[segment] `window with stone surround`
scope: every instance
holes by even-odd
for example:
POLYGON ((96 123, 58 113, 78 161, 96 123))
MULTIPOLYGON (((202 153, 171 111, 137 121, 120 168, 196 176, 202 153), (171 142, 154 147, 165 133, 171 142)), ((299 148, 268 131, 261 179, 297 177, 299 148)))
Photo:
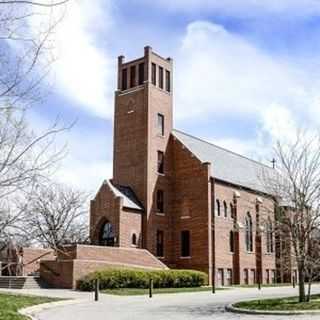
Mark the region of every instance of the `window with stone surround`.
POLYGON ((266 239, 267 253, 273 253, 274 251, 273 231, 273 229, 272 223, 270 217, 269 216, 267 223, 266 230, 266 239))
POLYGON ((171 91, 171 84, 170 71, 166 70, 166 91, 169 92, 171 91))
POLYGON ((164 153, 162 151, 158 151, 158 159, 157 163, 158 163, 157 169, 158 173, 163 174, 164 174, 164 153))
POLYGON ((185 230, 181 232, 181 257, 190 257, 190 232, 189 230, 185 230))
POLYGON ((160 65, 159 67, 159 76, 158 74, 159 78, 159 88, 163 89, 164 87, 164 82, 163 75, 164 77, 163 69, 160 65))
POLYGON ((156 64, 152 63, 151 77, 151 81, 153 85, 156 85, 156 64))
POLYGON ((157 230, 156 239, 156 251, 157 257, 164 257, 164 232, 161 230, 157 230))
POLYGON ((251 216, 249 212, 247 212, 245 219, 245 239, 246 251, 249 252, 253 252, 253 233, 252 224, 252 220, 251 216))
POLYGON ((144 63, 140 63, 138 67, 138 85, 142 85, 144 82, 144 63))
POLYGON ((159 113, 157 115, 157 121, 158 135, 163 136, 164 136, 165 132, 164 131, 164 115, 159 113))
POLYGON ((232 253, 234 253, 234 232, 231 230, 229 234, 229 251, 232 253))
POLYGON ((220 200, 218 199, 216 199, 216 206, 215 210, 216 208, 215 212, 216 210, 216 215, 219 216, 221 215, 221 213, 220 200))
POLYGON ((224 217, 227 218, 228 214, 228 209, 226 201, 223 202, 224 212, 224 217))
POLYGON ((132 235, 132 245, 135 246, 137 245, 137 236, 134 232, 132 235))
POLYGON ((130 69, 130 88, 134 87, 136 84, 136 66, 134 65, 135 66, 131 66, 130 69))
POLYGON ((157 212, 160 213, 164 213, 164 191, 162 190, 157 190, 157 202, 156 200, 157 206, 157 212))
POLYGON ((122 90, 126 90, 127 88, 127 70, 126 68, 122 70, 122 90))

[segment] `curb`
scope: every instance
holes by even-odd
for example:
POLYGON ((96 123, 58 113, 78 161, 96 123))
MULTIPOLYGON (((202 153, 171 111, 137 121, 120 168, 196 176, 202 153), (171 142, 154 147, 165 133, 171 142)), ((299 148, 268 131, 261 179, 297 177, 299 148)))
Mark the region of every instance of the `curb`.
POLYGON ((304 310, 298 311, 300 310, 294 311, 270 311, 256 310, 252 310, 234 307, 234 305, 232 304, 228 304, 230 305, 225 306, 225 310, 229 312, 236 313, 252 315, 315 315, 320 314, 320 310, 304 310))
POLYGON ((89 301, 86 299, 80 299, 74 300, 70 299, 72 300, 67 300, 51 302, 32 306, 28 307, 18 310, 18 313, 31 319, 32 320, 38 320, 38 319, 35 315, 35 314, 40 312, 46 310, 58 307, 63 306, 78 304, 89 301))

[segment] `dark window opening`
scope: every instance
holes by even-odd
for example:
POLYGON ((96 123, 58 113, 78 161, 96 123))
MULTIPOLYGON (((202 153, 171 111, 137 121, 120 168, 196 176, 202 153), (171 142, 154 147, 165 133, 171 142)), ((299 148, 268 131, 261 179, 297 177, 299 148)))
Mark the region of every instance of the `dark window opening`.
POLYGON ((130 69, 130 86, 131 88, 135 86, 136 84, 136 66, 131 66, 130 69))
POLYGON ((138 67, 139 71, 138 69, 138 85, 142 85, 144 82, 144 63, 140 63, 138 67))
POLYGON ((181 257, 190 257, 190 232, 187 230, 181 232, 181 257))
POLYGON ((159 86, 162 90, 164 86, 163 72, 163 68, 159 66, 159 86))
POLYGON ((137 237, 135 233, 132 235, 132 245, 137 245, 137 237))
POLYGON ((160 230, 157 230, 156 245, 156 253, 158 257, 164 257, 164 232, 160 230))
POLYGON ((105 246, 114 246, 115 244, 115 235, 114 231, 113 226, 110 222, 107 222, 103 224, 103 225, 100 232, 100 245, 105 246))
POLYGON ((248 252, 252 252, 253 250, 253 234, 252 223, 252 219, 250 213, 248 212, 245 219, 245 239, 246 249, 248 252))
POLYGON ((230 212, 232 220, 233 219, 235 219, 235 214, 234 210, 235 212, 233 204, 231 202, 229 206, 230 208, 230 212))
POLYGON ((122 72, 122 90, 126 90, 127 88, 127 69, 123 69, 122 72))
POLYGON ((152 73, 151 78, 153 86, 154 85, 156 85, 156 64, 152 63, 152 73))
POLYGON ((171 82, 170 73, 167 69, 166 72, 166 91, 169 92, 171 91, 171 82))
POLYGON ((230 231, 229 238, 229 249, 231 253, 234 253, 234 232, 232 231, 230 231))
POLYGON ((158 128, 158 133, 162 136, 164 136, 164 115, 158 113, 158 124, 157 122, 158 128))
POLYGON ((216 202, 216 215, 219 216, 221 215, 220 201, 217 199, 216 202))
POLYGON ((162 213, 164 212, 164 194, 163 190, 158 190, 157 193, 157 212, 162 213))
POLYGON ((164 174, 164 153, 162 151, 158 151, 158 173, 163 174, 164 174))
POLYGON ((224 217, 226 218, 228 215, 228 209, 227 204, 224 200, 223 204, 224 206, 224 217))

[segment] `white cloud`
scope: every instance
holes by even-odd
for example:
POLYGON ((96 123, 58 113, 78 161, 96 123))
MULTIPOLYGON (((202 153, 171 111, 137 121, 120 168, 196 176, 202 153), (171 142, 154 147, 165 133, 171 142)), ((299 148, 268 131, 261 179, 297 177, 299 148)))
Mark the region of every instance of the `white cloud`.
POLYGON ((273 104, 290 105, 294 107, 304 101, 306 94, 306 83, 302 82, 301 75, 297 69, 285 61, 271 57, 260 50, 240 36, 230 33, 221 26, 209 22, 199 21, 188 25, 187 30, 176 58, 175 85, 176 109, 178 118, 191 117, 204 117, 225 114, 256 114, 273 104))
MULTIPOLYGON (((92 1, 86 0, 77 1, 73 0, 66 6, 55 8, 52 14, 52 21, 59 21, 50 38, 50 43, 53 43, 53 51, 51 51, 57 59, 51 69, 52 82, 59 93, 69 99, 71 106, 75 105, 82 108, 92 114, 106 118, 111 118, 113 111, 113 91, 115 87, 114 81, 115 77, 115 61, 109 57, 108 52, 101 44, 105 42, 106 37, 113 23, 111 12, 111 1, 95 0, 93 5, 92 1)), ((30 27, 36 35, 40 27, 44 28, 49 18, 47 10, 43 9, 44 16, 40 15, 33 16, 30 20, 30 27)))
MULTIPOLYGON (((194 13, 196 11, 208 12, 209 11, 216 14, 223 14, 229 16, 234 16, 251 17, 269 14, 282 14, 282 18, 289 18, 315 15, 320 12, 320 4, 318 0, 268 0, 264 1, 256 0, 223 0, 225 1, 217 0, 177 0, 173 1, 165 0, 159 0, 155 3, 166 10, 180 10, 186 12, 194 13)), ((149 2, 149 0, 145 0, 145 2, 149 2)))

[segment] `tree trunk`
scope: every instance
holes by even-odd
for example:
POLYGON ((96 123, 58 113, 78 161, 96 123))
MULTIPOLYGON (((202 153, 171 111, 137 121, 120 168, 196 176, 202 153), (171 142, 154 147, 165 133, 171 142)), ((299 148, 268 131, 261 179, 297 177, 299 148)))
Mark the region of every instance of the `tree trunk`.
POLYGON ((304 302, 306 301, 305 286, 305 279, 304 272, 303 268, 300 268, 299 273, 299 302, 304 302))
POLYGON ((307 298, 307 302, 310 302, 311 294, 312 279, 312 276, 310 276, 308 280, 308 289, 307 298))

